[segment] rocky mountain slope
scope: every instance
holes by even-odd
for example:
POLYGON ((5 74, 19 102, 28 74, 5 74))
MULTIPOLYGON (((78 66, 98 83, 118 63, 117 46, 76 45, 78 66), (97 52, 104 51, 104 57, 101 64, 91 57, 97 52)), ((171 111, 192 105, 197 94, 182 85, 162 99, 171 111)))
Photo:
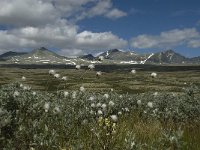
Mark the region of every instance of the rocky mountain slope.
POLYGON ((61 64, 66 63, 66 58, 55 53, 43 47, 42 47, 38 49, 36 49, 34 50, 29 53, 23 55, 19 55, 11 57, 12 58, 7 61, 11 63, 22 64, 61 64))
POLYGON ((150 58, 147 60, 147 62, 152 63, 168 63, 172 64, 174 63, 178 64, 186 62, 190 61, 189 60, 189 59, 177 53, 172 50, 169 50, 165 51, 156 53, 150 58))
POLYGON ((62 56, 59 55, 43 47, 36 49, 28 53, 8 52, 1 55, 0 56, 0 61, 5 63, 22 64, 67 64, 71 65, 82 64, 91 64, 89 63, 98 64, 186 64, 184 63, 196 64, 200 63, 200 57, 188 58, 177 53, 172 50, 168 50, 156 53, 148 54, 138 54, 134 52, 130 51, 123 51, 116 49, 114 49, 106 51, 95 57, 91 54, 85 55, 80 56, 76 58, 69 58, 62 56), (104 61, 99 61, 98 57, 104 57, 104 61))
POLYGON ((22 52, 14 52, 10 51, 5 53, 4 52, 1 56, 0 54, 0 59, 1 61, 5 61, 10 59, 14 56, 18 56, 23 55, 28 53, 22 52))
POLYGON ((136 52, 127 51, 123 51, 116 49, 112 49, 114 50, 109 50, 99 55, 99 56, 103 56, 106 59, 113 60, 118 62, 122 64, 143 64, 153 55, 151 54, 147 54, 143 55, 135 53, 136 52))

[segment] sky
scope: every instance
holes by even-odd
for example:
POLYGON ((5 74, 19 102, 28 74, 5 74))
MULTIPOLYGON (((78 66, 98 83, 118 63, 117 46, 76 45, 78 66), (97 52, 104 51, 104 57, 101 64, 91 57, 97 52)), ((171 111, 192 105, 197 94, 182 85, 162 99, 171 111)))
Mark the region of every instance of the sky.
POLYGON ((134 51, 137 53, 153 53, 165 50, 171 49, 185 56, 190 57, 200 56, 200 0, 0 0, 0 54, 9 51, 30 51, 39 47, 45 47, 56 52, 57 53, 66 56, 76 56, 90 53, 95 54, 111 49, 119 49, 127 51, 134 51))

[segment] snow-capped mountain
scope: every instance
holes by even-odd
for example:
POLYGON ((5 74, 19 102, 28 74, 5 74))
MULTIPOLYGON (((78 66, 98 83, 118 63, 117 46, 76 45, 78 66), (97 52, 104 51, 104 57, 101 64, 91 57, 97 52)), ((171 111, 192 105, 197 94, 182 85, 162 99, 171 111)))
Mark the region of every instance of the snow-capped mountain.
POLYGON ((86 54, 88 55, 84 55, 77 57, 79 58, 89 60, 95 60, 95 57, 91 54, 86 54))
POLYGON ((0 60, 4 61, 8 60, 12 57, 14 56, 18 56, 23 55, 28 53, 22 52, 14 52, 10 51, 5 53, 4 52, 1 56, 0 54, 0 60))
POLYGON ((152 54, 145 54, 145 55, 134 53, 136 52, 128 51, 123 51, 116 49, 112 49, 114 50, 109 50, 99 55, 99 56, 103 56, 106 59, 112 60, 118 63, 123 64, 144 64, 151 56, 152 58, 152 54))
POLYGON ((38 49, 36 49, 34 50, 29 53, 23 55, 19 55, 11 57, 8 61, 11 62, 23 64, 40 64, 57 63, 63 63, 65 59, 65 57, 57 55, 56 53, 52 52, 47 49, 43 47, 42 47, 38 49))
POLYGON ((140 61, 141 60, 141 56, 133 52, 127 51, 123 51, 116 49, 111 49, 113 50, 109 50, 99 55, 100 56, 104 56, 105 59, 116 60, 124 60, 128 61, 133 60, 137 61, 136 60, 140 61))
POLYGON ((196 63, 200 63, 200 56, 196 57, 194 57, 190 59, 191 62, 196 63))
POLYGON ((178 64, 187 62, 191 61, 189 59, 177 53, 172 50, 166 50, 166 51, 155 53, 152 57, 147 60, 147 62, 152 63, 168 63, 172 64, 174 63, 178 64))
POLYGON ((85 65, 93 63, 94 64, 175 64, 192 63, 192 64, 196 63, 200 63, 200 56, 198 57, 191 58, 187 58, 177 53, 172 50, 169 50, 156 53, 146 54, 138 54, 132 51, 123 51, 116 49, 109 50, 104 52, 96 57, 95 58, 92 54, 84 55, 80 56, 76 58, 69 58, 62 56, 59 55, 43 47, 34 50, 29 53, 8 52, 1 55, 0 54, 0 59, 1 63, 20 64, 63 64, 72 65, 81 64, 85 64, 85 65), (103 56, 105 60, 101 61, 100 62, 99 57, 103 56))

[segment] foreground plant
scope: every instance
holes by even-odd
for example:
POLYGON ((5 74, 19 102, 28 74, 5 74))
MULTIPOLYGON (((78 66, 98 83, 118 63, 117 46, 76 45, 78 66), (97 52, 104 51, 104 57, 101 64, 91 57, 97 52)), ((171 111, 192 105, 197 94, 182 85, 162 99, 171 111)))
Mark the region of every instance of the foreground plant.
POLYGON ((17 83, 1 86, 0 93, 0 147, 3 149, 88 149, 123 149, 127 150, 134 149, 194 149, 199 147, 199 142, 200 137, 195 133, 200 132, 200 128, 198 125, 200 121, 200 103, 199 96, 197 92, 198 88, 194 87, 186 89, 186 93, 176 95, 169 93, 147 93, 131 95, 120 95, 112 91, 105 93, 94 93, 88 92, 86 88, 82 86, 75 91, 58 91, 55 93, 42 92, 29 89, 24 89, 22 84, 17 83), (195 130, 193 134, 188 131, 195 130), (191 142, 190 138, 194 139, 191 142))

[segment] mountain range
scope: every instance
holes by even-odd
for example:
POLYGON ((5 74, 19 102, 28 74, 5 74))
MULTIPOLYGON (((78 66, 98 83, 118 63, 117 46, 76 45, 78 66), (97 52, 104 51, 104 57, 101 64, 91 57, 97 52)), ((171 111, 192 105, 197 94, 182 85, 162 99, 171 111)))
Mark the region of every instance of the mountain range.
POLYGON ((148 54, 138 54, 134 52, 130 51, 123 51, 116 49, 109 50, 104 52, 97 56, 96 57, 91 54, 83 55, 76 58, 70 58, 62 56, 59 55, 54 52, 51 51, 44 47, 42 47, 29 52, 30 53, 14 52, 10 51, 0 55, 0 63, 13 64, 66 64, 70 65, 83 64, 91 64, 89 63, 98 64, 200 64, 200 57, 188 58, 180 54, 175 52, 172 50, 168 50, 156 53, 148 54), (100 55, 102 59, 102 55, 104 59, 105 60, 101 61, 99 59, 100 55))

